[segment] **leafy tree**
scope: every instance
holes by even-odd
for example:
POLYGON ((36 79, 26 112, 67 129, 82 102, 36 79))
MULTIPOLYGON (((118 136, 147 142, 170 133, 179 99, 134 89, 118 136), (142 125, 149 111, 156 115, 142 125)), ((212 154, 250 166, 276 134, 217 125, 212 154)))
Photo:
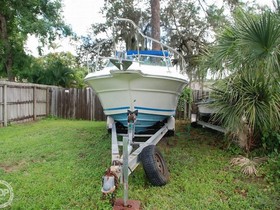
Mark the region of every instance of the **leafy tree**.
POLYGON ((40 84, 52 85, 64 87, 85 87, 83 80, 84 76, 85 78, 86 70, 78 66, 76 57, 70 53, 66 53, 51 53, 45 56, 38 58, 33 58, 31 69, 27 72, 21 72, 21 78, 27 78, 28 82, 40 84))
POLYGON ((212 35, 214 31, 218 31, 221 26, 227 22, 225 16, 223 14, 224 10, 223 8, 219 8, 214 5, 208 5, 203 2, 192 1, 180 0, 178 1, 169 1, 164 9, 161 17, 164 24, 164 28, 166 32, 166 36, 164 38, 170 45, 175 47, 183 54, 188 65, 186 70, 190 78, 198 76, 198 55, 204 53, 205 48, 210 44, 213 39, 212 35), (203 3, 205 5, 202 7, 203 3))
POLYGON ((42 45, 52 41, 59 36, 69 35, 71 32, 70 28, 63 22, 61 15, 61 9, 62 7, 61 0, 1 0, 0 13, 0 72, 7 75, 9 80, 13 80, 15 72, 20 70, 20 62, 14 58, 19 58, 24 52, 24 44, 27 39, 28 34, 33 34, 40 38, 42 45))
MULTIPOLYGON (((112 37, 112 27, 113 25, 117 26, 121 28, 121 32, 118 36, 126 41, 127 48, 131 49, 135 49, 135 31, 126 29, 126 25, 122 22, 116 23, 116 18, 120 17, 129 19, 136 23, 139 27, 143 29, 145 35, 150 25, 148 14, 146 11, 146 9, 136 4, 136 1, 132 0, 110 0, 105 3, 103 8, 101 9, 101 13, 106 16, 106 23, 101 23, 93 24, 91 28, 91 33, 86 36, 81 38, 83 44, 81 46, 78 50, 78 54, 80 62, 84 64, 87 59, 94 59, 95 53, 94 47, 99 43, 104 40, 112 37)), ((107 43, 102 47, 101 55, 107 55, 111 52, 108 50, 112 43, 107 43)), ((148 0, 142 0, 143 5, 150 5, 148 0)))
MULTIPOLYGON (((198 75, 198 55, 204 52, 206 46, 211 43, 209 37, 225 25, 227 21, 223 11, 225 11, 224 7, 219 8, 214 5, 209 5, 204 2, 206 1, 199 2, 192 0, 160 0, 160 27, 162 36, 160 40, 179 50, 183 54, 188 65, 186 70, 190 77, 198 75)), ((117 17, 127 18, 134 21, 145 35, 152 37, 152 19, 154 8, 154 4, 158 1, 152 0, 148 1, 148 0, 137 1, 131 0, 116 0, 112 1, 107 1, 102 9, 102 14, 106 16, 106 22, 104 23, 92 25, 92 33, 83 38, 83 44, 80 49, 78 54, 81 61, 85 60, 88 54, 94 55, 94 46, 103 39, 96 38, 101 34, 106 35, 110 38, 109 32, 117 17)), ((128 48, 133 49, 133 45, 135 42, 134 31, 128 31, 122 23, 118 23, 119 26, 125 29, 118 35, 125 40, 128 48)), ((102 49, 104 54, 108 53, 105 45, 102 49)), ((230 5, 235 5, 234 2, 230 5)))

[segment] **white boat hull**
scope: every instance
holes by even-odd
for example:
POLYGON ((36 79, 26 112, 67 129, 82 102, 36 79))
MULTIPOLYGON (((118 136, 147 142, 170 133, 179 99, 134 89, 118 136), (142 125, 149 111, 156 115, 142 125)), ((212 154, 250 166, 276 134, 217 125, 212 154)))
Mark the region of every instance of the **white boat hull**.
POLYGON ((104 110, 105 115, 110 116, 116 121, 121 123, 123 126, 127 126, 127 110, 133 111, 138 109, 138 113, 136 125, 136 132, 141 132, 154 125, 165 120, 169 117, 175 115, 178 100, 181 92, 187 81, 181 78, 176 78, 171 75, 153 75, 145 74, 139 70, 118 71, 110 70, 108 74, 97 76, 93 74, 87 76, 85 80, 95 90, 98 95, 104 110))

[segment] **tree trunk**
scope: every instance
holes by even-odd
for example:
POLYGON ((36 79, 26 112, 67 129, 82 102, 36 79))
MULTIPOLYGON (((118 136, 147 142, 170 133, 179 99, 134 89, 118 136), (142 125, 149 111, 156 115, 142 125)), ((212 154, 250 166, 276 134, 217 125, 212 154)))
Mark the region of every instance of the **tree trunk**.
MULTIPOLYGON (((152 38, 156 40, 160 41, 160 0, 151 0, 151 10, 152 16, 151 20, 152 32, 152 38)), ((152 45, 152 49, 155 50, 161 50, 161 47, 159 43, 153 42, 152 45)))
POLYGON ((5 63, 4 67, 6 71, 8 78, 9 81, 14 81, 14 77, 12 73, 12 69, 13 61, 11 50, 11 46, 8 39, 7 24, 6 17, 0 13, 0 40, 2 40, 4 50, 6 58, 4 60, 5 63))

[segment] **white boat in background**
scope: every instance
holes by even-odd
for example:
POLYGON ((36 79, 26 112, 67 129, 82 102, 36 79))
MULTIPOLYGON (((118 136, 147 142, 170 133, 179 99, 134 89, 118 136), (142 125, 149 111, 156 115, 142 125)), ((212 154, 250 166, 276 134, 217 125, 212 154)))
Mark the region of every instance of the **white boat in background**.
POLYGON ((210 117, 211 116, 217 112, 217 108, 213 107, 212 103, 215 101, 211 99, 205 99, 207 100, 203 100, 195 103, 196 104, 198 108, 198 112, 200 116, 206 116, 210 117))
MULTIPOLYGON (((186 75, 182 73, 184 66, 185 68, 183 57, 173 49, 164 44, 160 43, 162 51, 146 50, 140 50, 140 46, 135 50, 121 51, 116 49, 116 44, 113 48, 110 57, 102 57, 98 51, 95 61, 95 69, 86 76, 85 80, 96 92, 100 100, 104 110, 105 115, 109 117, 108 119, 117 122, 119 126, 127 127, 127 110, 134 111, 138 110, 137 120, 135 126, 135 132, 138 133, 144 132, 155 125, 159 125, 164 122, 170 117, 175 115, 178 99, 183 89, 187 84, 188 80, 186 75), (100 63, 106 64, 100 69, 97 68, 100 63), (176 61, 176 65, 172 64, 176 61)), ((144 35, 138 30, 138 33, 149 42, 153 41, 157 41, 144 35)), ((137 29, 136 25, 130 20, 124 19, 118 21, 128 21, 137 29)))

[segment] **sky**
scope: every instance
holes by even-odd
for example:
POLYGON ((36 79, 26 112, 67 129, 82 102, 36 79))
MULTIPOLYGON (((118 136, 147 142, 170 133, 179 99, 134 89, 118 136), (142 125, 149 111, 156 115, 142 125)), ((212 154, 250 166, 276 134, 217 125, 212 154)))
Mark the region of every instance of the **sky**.
MULTIPOLYGON (((63 14, 65 18, 66 23, 71 24, 74 31, 75 32, 79 35, 85 35, 88 29, 92 23, 94 23, 101 22, 103 18, 99 12, 104 3, 104 0, 63 0, 64 5, 65 5, 63 14)), ((271 0, 257 0, 261 5, 268 4, 272 5, 273 4, 269 4, 273 1, 271 0)), ((209 0, 207 1, 222 2, 222 0, 221 0, 209 0)))
MULTIPOLYGON (((63 5, 63 14, 65 22, 70 25, 75 33, 79 36, 86 35, 89 28, 94 23, 102 22, 104 19, 100 13, 100 10, 104 3, 104 0, 62 0, 63 5)), ((75 43, 68 38, 64 39, 58 40, 56 44, 60 47, 55 51, 69 51, 75 54, 75 43)), ((35 56, 38 56, 38 52, 37 48, 39 43, 35 36, 30 36, 25 47, 27 52, 35 56)), ((53 51, 48 49, 44 49, 44 54, 53 51)))
MULTIPOLYGON (((105 19, 100 13, 100 10, 104 3, 104 0, 62 0, 63 6, 64 4, 63 10, 63 14, 65 22, 70 25, 75 33, 79 36, 86 35, 89 28, 90 28, 91 24, 101 22, 105 19)), ((67 38, 65 39, 57 41, 57 45, 60 46, 56 51, 69 51, 75 54, 75 45, 67 38)), ((38 56, 37 48, 38 44, 38 40, 34 37, 30 37, 26 45, 26 49, 31 55, 38 56)), ((272 6, 272 0, 256 0, 262 5, 267 4, 272 6)), ((207 0, 212 1, 219 3, 223 0, 207 0)), ((46 55, 51 50, 46 49, 44 51, 46 55)))
POLYGON ((104 2, 103 0, 63 0, 64 7, 63 11, 64 10, 63 14, 65 18, 66 23, 71 24, 72 27, 74 31, 75 32, 79 35, 85 35, 87 31, 91 24, 99 22, 102 22, 103 18, 101 14, 98 12, 100 12, 100 8, 103 6, 104 2))

